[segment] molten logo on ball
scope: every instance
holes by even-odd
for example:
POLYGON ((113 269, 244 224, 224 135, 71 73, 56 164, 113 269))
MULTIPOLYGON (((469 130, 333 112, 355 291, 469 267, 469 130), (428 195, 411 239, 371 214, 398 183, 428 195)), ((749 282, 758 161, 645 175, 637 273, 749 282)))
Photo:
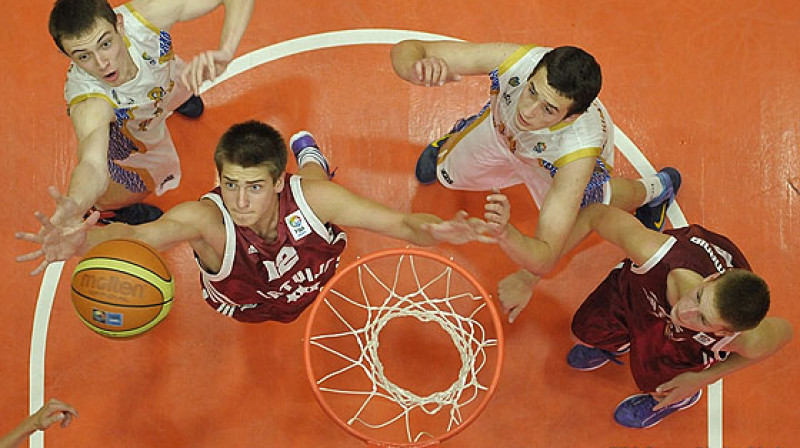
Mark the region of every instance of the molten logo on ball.
POLYGON ((127 281, 121 280, 117 277, 110 277, 103 275, 87 275, 80 277, 80 287, 90 289, 100 293, 104 296, 113 294, 126 301, 141 299, 144 297, 144 285, 140 284, 134 284, 127 281))

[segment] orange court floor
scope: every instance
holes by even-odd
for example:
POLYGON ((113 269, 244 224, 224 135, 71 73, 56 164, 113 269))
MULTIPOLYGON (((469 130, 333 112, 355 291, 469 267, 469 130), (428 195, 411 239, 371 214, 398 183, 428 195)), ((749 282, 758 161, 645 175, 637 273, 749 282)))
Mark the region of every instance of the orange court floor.
MULTIPOLYGON (((439 88, 414 87, 394 76, 389 60, 390 42, 417 31, 466 40, 581 46, 596 56, 603 68, 604 86, 600 96, 620 130, 641 150, 642 160, 617 154, 616 174, 637 178, 642 167, 676 166, 683 173, 683 185, 670 218, 700 224, 727 235, 743 249, 754 269, 768 281, 772 292, 771 314, 800 324, 800 192, 799 118, 800 114, 800 3, 774 0, 540 1, 376 1, 372 0, 280 2, 258 1, 238 56, 290 41, 297 45, 270 60, 245 62, 246 69, 205 91, 206 114, 194 121, 174 115, 168 123, 182 159, 184 177, 180 187, 152 201, 164 207, 197 198, 215 185, 211 156, 216 140, 229 125, 252 118, 274 124, 286 137, 303 128, 314 132, 337 173, 335 181, 395 209, 431 212, 447 218, 461 208, 480 215, 485 194, 449 191, 439 185, 420 187, 411 173, 419 151, 458 119, 477 110, 487 98, 488 80, 479 76, 439 88)), ((244 325, 218 315, 202 301, 197 273, 188 246, 165 253, 176 279, 176 301, 168 318, 145 336, 125 341, 104 339, 85 328, 72 310, 67 281, 75 260, 66 263, 59 282, 27 275, 35 265, 15 263, 14 257, 34 247, 13 237, 14 230, 36 231, 34 210, 53 211, 47 185, 65 187, 76 158, 76 140, 62 100, 67 62, 46 34, 50 1, 10 2, 2 16, 3 106, 0 121, 6 193, 2 195, 0 244, 9 249, 3 259, 1 331, 3 344, 0 431, 5 432, 27 415, 32 391, 41 382, 44 398, 56 397, 77 406, 81 417, 67 429, 54 428, 31 440, 31 447, 357 447, 363 445, 332 422, 315 402, 303 368, 302 343, 307 314, 291 324, 244 325), (34 317, 41 288, 56 290, 44 339, 34 341, 34 317)), ((610 365, 589 374, 570 370, 564 359, 573 342, 569 327, 573 311, 622 256, 618 250, 594 237, 569 256, 539 286, 532 302, 513 326, 505 322, 506 360, 497 392, 476 422, 442 447, 788 448, 800 446, 800 393, 798 337, 772 358, 732 375, 696 405, 647 430, 628 430, 613 423, 612 412, 619 401, 637 391, 626 366, 610 365)), ((498 249, 476 243, 461 247, 442 245, 431 250, 454 258, 496 295, 497 282, 516 268, 498 249)), ((217 45, 222 13, 174 26, 173 40, 177 54, 185 59, 217 45)), ((352 230, 342 262, 403 243, 352 230)), ((531 235, 538 213, 526 190, 512 187, 513 223, 531 235)))

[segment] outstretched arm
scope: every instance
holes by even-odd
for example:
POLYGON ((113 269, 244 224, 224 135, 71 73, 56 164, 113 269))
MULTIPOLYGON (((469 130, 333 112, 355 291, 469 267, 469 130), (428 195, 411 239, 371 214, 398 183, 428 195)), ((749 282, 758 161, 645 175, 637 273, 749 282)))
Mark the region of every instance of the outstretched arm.
POLYGON ((656 395, 661 397, 661 401, 653 409, 657 410, 688 397, 704 386, 708 385, 729 374, 759 362, 773 355, 791 339, 793 332, 791 324, 785 319, 773 317, 767 317, 754 329, 744 332, 735 338, 726 348, 732 352, 726 360, 715 364, 704 371, 683 373, 656 388, 656 395))
POLYGON ((440 86, 450 81, 458 81, 462 75, 485 75, 497 67, 521 45, 508 43, 475 43, 451 41, 434 41, 406 40, 398 43, 391 49, 391 59, 393 67, 398 76, 413 84, 427 86, 440 86))
POLYGON ((18 446, 33 433, 38 430, 46 430, 56 422, 60 421, 62 427, 68 426, 73 418, 78 416, 77 411, 71 406, 55 399, 51 399, 41 408, 35 413, 26 418, 14 429, 0 439, 0 448, 13 448, 18 446))
MULTIPOLYGON (((210 255, 208 247, 218 242, 213 236, 220 234, 219 226, 223 223, 219 210, 208 201, 192 201, 180 204, 167 212, 155 221, 139 225, 131 225, 115 223, 100 227, 93 226, 99 216, 96 211, 86 221, 74 226, 57 225, 40 212, 35 213, 42 224, 42 230, 36 234, 17 232, 15 237, 41 245, 37 250, 17 257, 18 263, 43 259, 31 275, 35 275, 43 271, 50 263, 81 255, 96 245, 104 241, 121 238, 140 240, 161 251, 183 242, 189 242, 198 253, 210 255)), ((51 193, 56 202, 64 200, 57 191, 51 187, 51 193)), ((218 253, 222 253, 222 247, 216 247, 218 253)), ((224 241, 224 229, 221 234, 224 241)), ((205 260, 212 264, 214 260, 205 260)))
POLYGON ((451 221, 444 221, 436 215, 423 213, 405 213, 391 209, 383 205, 358 195, 337 184, 327 181, 316 181, 303 179, 302 184, 305 197, 314 212, 321 221, 343 226, 360 228, 422 246, 434 245, 440 242, 449 242, 455 244, 460 244, 477 239, 476 224, 470 224, 466 218, 466 213, 460 211, 451 221))
MULTIPOLYGON (((649 259, 669 237, 647 229, 633 216, 621 210, 600 204, 592 204, 577 212, 577 205, 583 192, 581 186, 583 182, 557 185, 560 180, 572 180, 568 178, 558 179, 560 175, 568 173, 562 170, 556 177, 554 184, 543 205, 535 237, 528 237, 509 223, 511 208, 506 196, 496 192, 488 196, 484 217, 493 237, 488 242, 495 242, 503 248, 507 255, 519 264, 522 269, 504 279, 498 286, 498 296, 512 323, 530 301, 532 290, 541 275, 550 270, 556 261, 573 248, 591 232, 596 231, 602 237, 625 250, 628 256, 640 264, 649 259)), ((574 162, 564 168, 573 166, 574 162)))
POLYGON ((81 221, 84 213, 97 202, 107 190, 110 182, 110 178, 107 165, 108 161, 109 130, 111 121, 115 119, 114 108, 106 101, 99 98, 90 98, 73 105, 70 109, 70 115, 78 141, 78 162, 71 174, 70 181, 65 201, 58 202, 57 207, 52 217, 52 221, 58 224, 70 224, 75 225, 81 221))
POLYGON ((233 58, 250 20, 255 0, 133 0, 132 4, 146 18, 162 29, 169 30, 176 22, 189 21, 208 14, 222 4, 225 9, 225 16, 222 29, 219 48, 215 50, 209 50, 196 56, 185 67, 181 77, 182 81, 197 95, 203 81, 214 79, 224 71, 233 58))
POLYGON ((497 243, 507 255, 524 269, 540 276, 550 271, 564 252, 574 228, 584 190, 595 163, 593 158, 583 158, 570 163, 560 169, 542 205, 536 229, 533 237, 526 236, 508 222, 510 215, 510 205, 506 196, 495 192, 487 198, 485 217, 487 223, 494 228, 494 236, 497 243))

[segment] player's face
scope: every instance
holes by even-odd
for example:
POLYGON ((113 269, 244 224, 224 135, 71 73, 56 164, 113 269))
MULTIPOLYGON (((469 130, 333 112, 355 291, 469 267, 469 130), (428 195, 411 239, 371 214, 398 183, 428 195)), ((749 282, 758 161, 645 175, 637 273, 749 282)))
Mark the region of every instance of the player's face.
POLYGON ((683 295, 679 300, 672 308, 670 315, 672 321, 679 326, 687 329, 709 333, 727 333, 726 329, 727 325, 719 315, 716 305, 715 284, 708 278, 696 288, 683 295))
POLYGON ((268 235, 277 228, 278 201, 278 194, 282 191, 284 184, 282 175, 276 183, 271 176, 269 168, 265 166, 245 167, 224 162, 220 174, 220 184, 223 201, 236 225, 250 227, 260 235, 268 235))
POLYGON ((101 19, 97 19, 93 28, 85 34, 75 38, 62 38, 62 45, 70 58, 76 65, 94 77, 113 87, 119 86, 132 79, 136 76, 137 68, 129 54, 122 33, 122 19, 118 16, 117 27, 101 19))
POLYGON ((572 100, 561 95, 547 83, 547 67, 542 67, 529 79, 525 90, 520 97, 515 118, 516 124, 521 130, 538 130, 548 128, 563 121, 574 121, 580 114, 574 114, 567 118, 567 113, 573 102, 572 100))

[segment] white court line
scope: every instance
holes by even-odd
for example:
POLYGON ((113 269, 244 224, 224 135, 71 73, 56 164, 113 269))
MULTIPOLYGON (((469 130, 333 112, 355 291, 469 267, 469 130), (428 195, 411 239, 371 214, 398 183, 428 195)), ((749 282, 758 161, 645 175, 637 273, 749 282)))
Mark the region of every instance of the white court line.
MULTIPOLYGON (((54 262, 47 267, 44 274, 36 306, 32 330, 29 375, 29 403, 30 413, 34 413, 44 405, 44 390, 46 341, 52 307, 56 290, 63 267, 64 262, 54 262)), ((29 448, 40 448, 44 446, 44 431, 35 431, 30 437, 29 448)))
MULTIPOLYGON (((267 46, 241 56, 232 61, 225 72, 213 82, 205 82, 201 87, 201 93, 232 77, 266 63, 289 56, 310 51, 343 46, 393 44, 405 39, 450 40, 461 40, 453 37, 417 31, 388 29, 357 29, 323 33, 305 36, 267 46)), ((63 268, 63 263, 56 263, 48 266, 43 278, 35 313, 31 340, 29 400, 30 412, 36 412, 44 403, 44 367, 47 330, 56 288, 63 268)), ((708 386, 708 448, 722 448, 722 379, 708 386)), ((647 175, 655 173, 654 168, 638 148, 619 128, 615 126, 615 142, 619 150, 630 162, 640 175, 647 175)), ((687 222, 676 200, 666 214, 674 227, 686 226, 687 222)), ((30 448, 44 448, 44 433, 38 430, 30 439, 30 448)))

